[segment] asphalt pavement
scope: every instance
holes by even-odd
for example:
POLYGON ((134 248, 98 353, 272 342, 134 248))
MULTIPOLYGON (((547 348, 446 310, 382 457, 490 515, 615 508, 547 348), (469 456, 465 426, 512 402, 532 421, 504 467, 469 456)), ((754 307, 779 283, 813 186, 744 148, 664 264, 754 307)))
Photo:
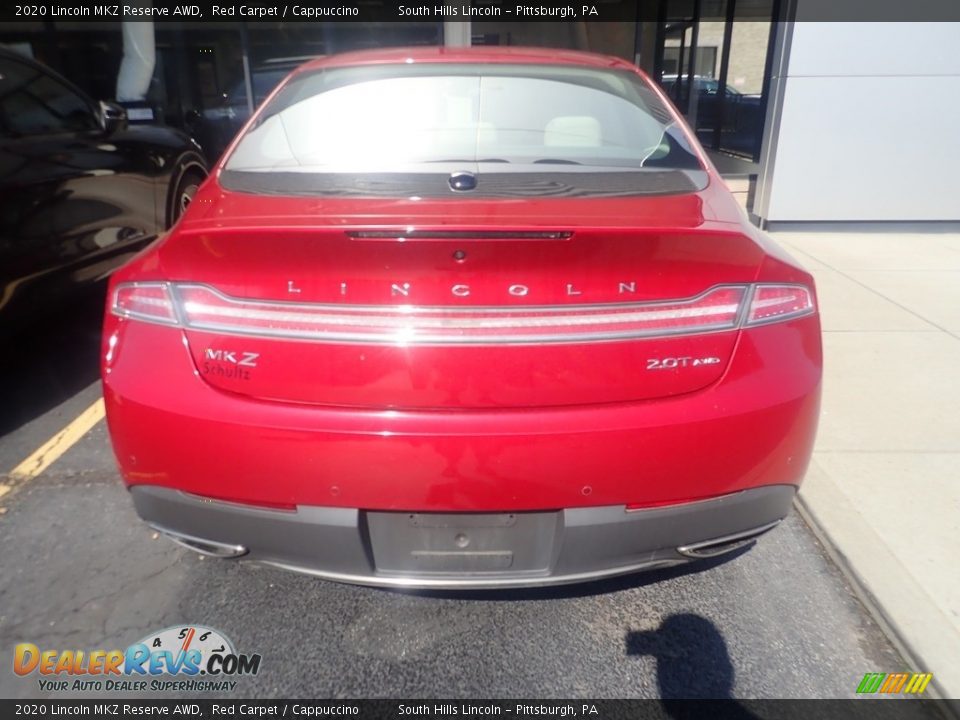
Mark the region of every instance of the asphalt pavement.
MULTIPOLYGON (((204 559, 157 536, 138 520, 115 468, 102 420, 41 475, 17 484, 0 501, 0 697, 76 697, 39 690, 36 674, 22 679, 10 671, 13 646, 21 641, 56 649, 121 649, 154 631, 176 625, 199 624, 215 628, 231 639, 238 651, 263 656, 259 674, 239 679, 236 695, 243 697, 475 697, 850 698, 866 672, 892 672, 910 669, 856 597, 855 592, 796 513, 752 549, 725 560, 585 585, 546 590, 474 593, 412 593, 340 585, 247 562, 204 559)), ((5 348, 0 364, 0 471, 8 472, 99 397, 96 361, 101 298, 92 297, 44 325, 44 331, 5 348)))

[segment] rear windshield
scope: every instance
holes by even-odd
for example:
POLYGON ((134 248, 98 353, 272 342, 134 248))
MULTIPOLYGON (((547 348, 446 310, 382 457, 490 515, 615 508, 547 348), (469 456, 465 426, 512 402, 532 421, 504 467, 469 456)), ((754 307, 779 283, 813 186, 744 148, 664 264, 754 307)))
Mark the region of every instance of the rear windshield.
POLYGON ((476 177, 472 195, 574 194, 610 195, 689 192, 704 186, 707 178, 697 157, 655 93, 634 73, 576 67, 485 64, 413 64, 334 68, 297 76, 270 102, 230 156, 220 179, 226 187, 242 191, 290 194, 383 195, 451 195, 450 175, 468 172, 476 177))

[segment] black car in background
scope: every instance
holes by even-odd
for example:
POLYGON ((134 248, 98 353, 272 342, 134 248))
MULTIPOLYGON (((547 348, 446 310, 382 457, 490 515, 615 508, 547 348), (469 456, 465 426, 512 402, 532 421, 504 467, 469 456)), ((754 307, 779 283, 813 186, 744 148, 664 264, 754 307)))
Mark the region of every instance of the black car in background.
MULTIPOLYGON (((720 85, 716 79, 697 75, 693 79, 693 88, 696 95, 696 117, 694 125, 699 140, 707 147, 712 147, 715 127, 721 125, 721 149, 745 155, 753 155, 758 145, 762 128, 760 95, 744 94, 727 84, 722 112, 723 118, 721 123, 720 85)), ((692 109, 694 93, 689 91, 688 76, 683 76, 678 87, 677 75, 664 75, 660 83, 661 87, 683 114, 689 116, 692 109)))
POLYGON ((125 110, 109 102, 95 103, 76 87, 46 67, 19 54, 0 48, 0 335, 4 335, 35 313, 62 305, 75 291, 105 277, 176 221, 208 173, 198 144, 181 132, 170 128, 144 125, 128 126, 125 110))
MULTIPOLYGON (((216 161, 252 114, 247 99, 246 80, 242 77, 236 80, 228 92, 224 93, 222 103, 212 107, 188 113, 186 126, 191 135, 197 139, 211 163, 216 161)), ((303 63, 321 56, 300 56, 269 59, 252 69, 250 73, 254 108, 258 107, 281 81, 294 69, 303 63)))

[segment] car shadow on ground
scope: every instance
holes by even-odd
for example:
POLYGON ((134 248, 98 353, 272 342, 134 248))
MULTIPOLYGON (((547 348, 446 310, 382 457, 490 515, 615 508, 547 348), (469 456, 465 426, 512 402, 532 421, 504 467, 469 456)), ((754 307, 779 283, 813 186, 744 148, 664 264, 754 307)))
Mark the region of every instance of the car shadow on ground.
POLYGON ((3 351, 0 355, 0 396, 3 400, 0 412, 0 438, 61 404, 99 379, 99 350, 106 285, 104 283, 73 298, 58 311, 35 316, 29 323, 7 331, 2 340, 3 351))
POLYGON ((741 720, 752 720, 758 717, 733 699, 735 672, 724 638, 712 621, 691 612, 667 616, 657 629, 649 631, 631 631, 626 634, 625 647, 627 656, 649 656, 655 660, 658 691, 662 708, 672 719, 683 720, 708 716, 741 720), (722 704, 701 705, 690 700, 724 700, 722 704))
MULTIPOLYGON (((735 668, 722 633, 712 621, 693 613, 678 613, 667 616, 655 630, 629 630, 624 636, 624 654, 629 657, 650 657, 654 661, 660 707, 649 717, 667 717, 679 720, 707 717, 735 720, 755 720, 759 717, 734 698, 735 668)), ((664 569, 631 574, 600 581, 555 587, 489 591, 399 591, 434 598, 515 602, 571 599, 625 591, 664 582, 719 567, 738 558, 751 550, 753 543, 723 556, 696 561, 664 569)))

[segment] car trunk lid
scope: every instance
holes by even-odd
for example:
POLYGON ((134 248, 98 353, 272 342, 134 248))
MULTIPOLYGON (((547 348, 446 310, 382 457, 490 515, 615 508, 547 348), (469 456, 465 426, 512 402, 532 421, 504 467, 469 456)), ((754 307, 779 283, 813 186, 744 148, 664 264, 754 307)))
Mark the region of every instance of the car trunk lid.
MULTIPOLYGON (((732 226, 705 222, 691 198, 661 198, 691 212, 673 212, 682 222, 662 223, 646 198, 630 214, 593 207, 586 217, 558 209, 592 202, 553 204, 549 214, 536 202, 471 217, 468 203, 449 204, 443 217, 433 202, 417 216, 394 212, 337 213, 328 205, 322 214, 252 215, 226 226, 208 213, 163 248, 164 275, 171 280, 187 318, 187 340, 201 378, 219 389, 263 400, 383 409, 539 407, 636 401, 697 391, 720 379, 734 349, 739 308, 763 255, 761 249, 732 226)), ((356 210, 354 203, 344 201, 342 210, 356 210)))

